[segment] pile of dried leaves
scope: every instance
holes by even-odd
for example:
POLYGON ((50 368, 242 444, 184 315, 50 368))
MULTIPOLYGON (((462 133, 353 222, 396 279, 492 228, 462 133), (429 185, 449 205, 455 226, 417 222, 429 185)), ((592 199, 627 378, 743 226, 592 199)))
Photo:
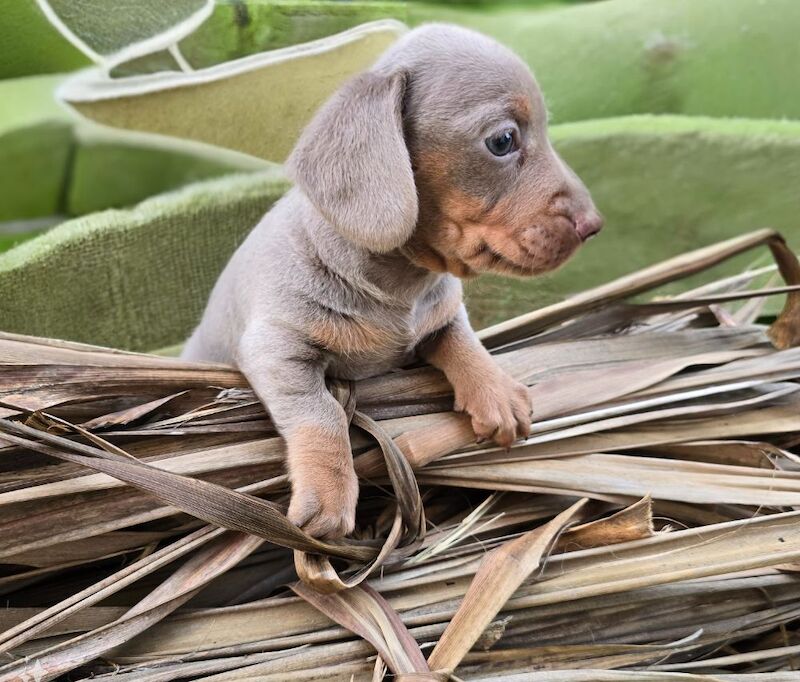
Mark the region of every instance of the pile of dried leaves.
POLYGON ((797 680, 800 663, 800 458, 792 452, 800 436, 800 294, 800 265, 776 233, 762 231, 672 260, 486 331, 482 337, 504 367, 530 386, 536 417, 531 438, 505 451, 476 444, 465 417, 451 413, 449 387, 438 372, 422 366, 331 389, 352 416, 354 456, 362 481, 358 533, 344 542, 311 540, 283 517, 289 487, 282 468, 282 442, 240 375, 233 369, 13 335, 0 335, 0 653, 0 680, 117 679, 121 681, 371 679, 580 681, 653 680, 797 680), (769 265, 676 296, 636 303, 633 297, 765 243, 770 246, 785 286, 769 265), (766 295, 788 294, 784 311, 770 329, 756 324, 766 295))

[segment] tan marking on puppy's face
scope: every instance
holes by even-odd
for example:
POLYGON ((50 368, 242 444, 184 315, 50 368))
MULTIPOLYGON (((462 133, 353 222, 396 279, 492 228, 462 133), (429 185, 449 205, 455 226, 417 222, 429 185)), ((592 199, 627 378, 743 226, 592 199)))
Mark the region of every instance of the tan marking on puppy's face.
POLYGON ((488 209, 482 201, 460 191, 456 190, 440 194, 436 218, 419 231, 417 237, 421 242, 413 240, 410 248, 419 250, 418 262, 423 263, 431 270, 449 272, 460 277, 469 277, 481 272, 494 272, 515 276, 528 276, 541 274, 555 269, 567 260, 581 244, 581 240, 572 221, 566 216, 541 210, 534 206, 526 207, 513 196, 505 197, 488 209))
POLYGON ((530 122, 532 119, 532 104, 530 98, 524 94, 521 93, 510 98, 509 110, 513 119, 517 121, 521 121, 530 122))

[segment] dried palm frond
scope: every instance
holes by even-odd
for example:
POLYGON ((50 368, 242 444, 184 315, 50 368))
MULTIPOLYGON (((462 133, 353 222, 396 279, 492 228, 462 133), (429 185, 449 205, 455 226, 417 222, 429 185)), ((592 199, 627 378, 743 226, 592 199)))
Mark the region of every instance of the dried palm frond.
POLYGON ((352 384, 332 382, 331 389, 351 417, 354 459, 362 487, 357 533, 342 542, 324 542, 308 537, 284 518, 289 486, 283 467, 283 444, 243 377, 233 368, 0 333, 0 592, 7 607, 0 611, 0 680, 50 679, 193 680, 379 679, 388 672, 407 680, 665 680, 765 682, 795 679, 800 663, 800 456, 800 283, 800 265, 778 235, 766 229, 674 259, 480 333, 501 366, 530 387, 536 414, 530 438, 506 451, 476 444, 467 417, 453 413, 451 389, 438 370, 416 366, 352 384), (677 296, 642 300, 642 295, 763 244, 769 244, 784 282, 764 280, 768 267, 704 284, 677 296), (760 299, 786 295, 784 311, 769 328, 756 323, 760 299))

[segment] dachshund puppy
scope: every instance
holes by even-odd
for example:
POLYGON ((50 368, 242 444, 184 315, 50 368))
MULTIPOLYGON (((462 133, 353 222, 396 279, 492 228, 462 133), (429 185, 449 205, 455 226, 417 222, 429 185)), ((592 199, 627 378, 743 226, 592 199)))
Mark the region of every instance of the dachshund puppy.
POLYGON ((184 358, 235 363, 244 373, 287 443, 287 465, 292 487, 289 518, 314 536, 333 538, 353 531, 358 493, 345 412, 326 388, 325 378, 359 379, 397 368, 418 357, 441 369, 454 388, 455 409, 468 413, 477 436, 507 446, 530 432, 531 406, 527 389, 498 368, 471 328, 463 305, 461 279, 487 271, 526 277, 546 272, 564 263, 580 244, 599 231, 603 222, 583 184, 558 156, 547 139, 547 111, 536 82, 523 62, 503 46, 475 32, 444 25, 430 25, 407 33, 371 69, 343 86, 322 108, 302 134, 286 165, 295 185, 258 224, 231 259, 214 288, 201 323, 185 347, 184 358))

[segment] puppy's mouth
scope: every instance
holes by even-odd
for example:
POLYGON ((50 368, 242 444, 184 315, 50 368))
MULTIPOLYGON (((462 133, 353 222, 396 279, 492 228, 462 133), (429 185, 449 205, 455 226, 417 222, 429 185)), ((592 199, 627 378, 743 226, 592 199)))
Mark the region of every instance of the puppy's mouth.
POLYGON ((528 276, 532 274, 524 264, 517 262, 495 250, 488 243, 483 242, 477 250, 468 260, 468 264, 475 270, 479 272, 485 272, 508 271, 521 276, 528 276))
POLYGON ((563 216, 558 216, 553 219, 523 229, 486 232, 476 249, 464 259, 471 269, 480 272, 490 272, 525 277, 539 275, 554 270, 566 262, 577 250, 582 242, 572 221, 563 216))

